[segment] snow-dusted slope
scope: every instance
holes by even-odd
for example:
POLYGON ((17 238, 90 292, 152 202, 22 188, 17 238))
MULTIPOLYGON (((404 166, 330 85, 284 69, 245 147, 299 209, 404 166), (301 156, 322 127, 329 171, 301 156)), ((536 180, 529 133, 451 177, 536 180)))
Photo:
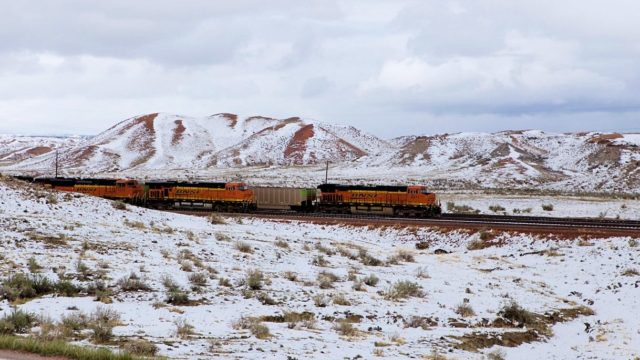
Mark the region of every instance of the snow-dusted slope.
MULTIPOLYGON (((172 177, 181 177, 181 172, 188 172, 190 177, 208 175, 213 171, 224 172, 243 167, 243 175, 249 175, 247 168, 261 169, 258 177, 286 176, 289 180, 299 178, 301 185, 317 185, 320 167, 327 161, 331 162, 335 178, 348 182, 421 182, 440 187, 475 188, 480 187, 505 188, 545 188, 563 190, 640 192, 640 134, 594 133, 558 134, 535 131, 511 131, 495 133, 463 133, 426 136, 406 136, 385 141, 351 126, 336 125, 300 118, 275 119, 259 116, 244 118, 225 113, 201 118, 167 114, 150 114, 125 120, 95 137, 66 148, 60 155, 61 165, 66 174, 101 173, 166 177, 166 170, 172 170, 172 177), (301 165, 312 169, 300 169, 301 165)), ((7 169, 46 172, 53 168, 53 154, 47 153, 40 156, 28 157, 7 169)), ((15 147, 0 147, 0 154, 7 153, 16 161, 22 159, 15 147)))
MULTIPOLYGON (((66 168, 79 168, 92 171, 113 171, 131 169, 204 168, 213 166, 226 167, 242 165, 278 164, 283 165, 302 165, 328 160, 336 162, 351 161, 366 155, 371 151, 377 153, 390 150, 390 146, 385 142, 351 127, 324 124, 298 118, 278 119, 263 117, 251 117, 242 119, 233 114, 219 114, 203 118, 164 114, 150 114, 126 120, 91 139, 61 154, 61 163, 66 168)), ((24 169, 35 169, 47 166, 53 160, 50 154, 21 163, 18 167, 24 169)))
POLYGON ((24 136, 6 135, 0 134, 0 165, 5 164, 13 164, 34 157, 51 152, 56 149, 64 149, 76 145, 84 139, 78 136, 70 137, 31 136, 24 136))

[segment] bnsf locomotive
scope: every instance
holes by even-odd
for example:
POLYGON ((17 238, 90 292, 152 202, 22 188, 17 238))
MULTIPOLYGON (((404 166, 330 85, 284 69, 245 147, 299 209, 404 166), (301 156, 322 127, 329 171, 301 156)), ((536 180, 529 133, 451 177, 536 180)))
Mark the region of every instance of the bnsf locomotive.
POLYGON ((77 192, 154 208, 167 209, 197 209, 227 212, 250 211, 258 209, 274 209, 345 214, 371 214, 410 217, 427 217, 438 216, 442 211, 435 193, 428 191, 425 186, 372 186, 323 184, 315 188, 248 187, 244 182, 198 182, 150 181, 143 183, 129 179, 112 180, 106 179, 34 178, 22 178, 57 190, 77 192))
POLYGON ((320 212, 339 213, 393 215, 411 217, 428 217, 438 215, 442 212, 435 194, 428 191, 425 186, 369 186, 325 184, 318 186, 320 192, 320 199, 318 205, 320 212))

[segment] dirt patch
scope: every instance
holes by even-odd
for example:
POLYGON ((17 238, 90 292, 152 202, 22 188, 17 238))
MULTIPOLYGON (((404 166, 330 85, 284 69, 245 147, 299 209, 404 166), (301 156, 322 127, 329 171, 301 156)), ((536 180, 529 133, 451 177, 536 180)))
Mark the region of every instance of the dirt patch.
POLYGON ((347 154, 351 153, 353 154, 358 158, 363 156, 366 155, 366 152, 350 143, 342 139, 339 139, 338 143, 339 145, 338 150, 340 154, 340 156, 344 158, 347 154))
POLYGON ((592 167, 596 167, 609 165, 614 166, 619 165, 622 151, 621 152, 621 147, 609 144, 603 146, 590 155, 587 160, 592 167))
POLYGON ((177 125, 176 126, 173 131, 172 141, 172 145, 175 145, 181 141, 183 137, 183 135, 186 129, 183 124, 183 120, 176 120, 173 122, 177 125))
POLYGON ((73 152, 69 155, 72 159, 72 167, 79 167, 86 161, 94 155, 98 148, 98 145, 90 145, 73 152))
POLYGON ((431 145, 431 138, 424 136, 419 136, 403 146, 400 152, 401 162, 403 164, 409 164, 413 162, 416 158, 416 157, 421 155, 425 160, 430 160, 430 155, 428 151, 431 145))
POLYGON ((314 136, 314 127, 313 123, 308 125, 304 126, 298 130, 288 144, 284 151, 284 156, 286 160, 294 162, 292 163, 298 165, 303 164, 307 141, 314 136))
POLYGON ((229 122, 228 126, 231 128, 234 128, 237 124, 238 120, 238 116, 236 114, 228 113, 218 113, 213 115, 214 116, 220 116, 224 118, 229 122))
POLYGON ((619 139, 624 137, 619 133, 612 133, 610 134, 599 134, 595 135, 588 140, 588 142, 592 143, 603 144, 607 144, 611 143, 611 140, 619 139))
MULTIPOLYGON (((561 323, 573 320, 581 316, 589 316, 594 315, 594 311, 584 305, 573 308, 554 310, 541 314, 530 313, 532 319, 526 330, 500 332, 496 331, 481 332, 477 331, 461 336, 450 336, 456 341, 454 348, 466 351, 476 351, 497 345, 507 347, 516 347, 524 343, 528 343, 545 340, 553 335, 551 328, 554 324, 561 323)), ((497 318, 490 324, 477 324, 483 327, 488 325, 494 328, 517 328, 522 327, 522 324, 514 323, 508 320, 501 318, 497 318)))
POLYGON ((38 146, 40 147, 35 147, 30 149, 26 151, 26 154, 33 156, 36 156, 44 154, 52 151, 53 150, 51 147, 43 146, 38 146))
POLYGON ((246 121, 247 123, 252 121, 263 120, 276 120, 274 119, 269 117, 259 116, 253 116, 246 119, 246 121))
POLYGON ((152 146, 155 139, 154 121, 158 114, 154 113, 137 118, 132 127, 136 125, 144 125, 141 129, 134 134, 127 145, 127 148, 132 151, 140 153, 140 156, 131 163, 129 167, 135 167, 149 160, 155 153, 155 148, 152 146))

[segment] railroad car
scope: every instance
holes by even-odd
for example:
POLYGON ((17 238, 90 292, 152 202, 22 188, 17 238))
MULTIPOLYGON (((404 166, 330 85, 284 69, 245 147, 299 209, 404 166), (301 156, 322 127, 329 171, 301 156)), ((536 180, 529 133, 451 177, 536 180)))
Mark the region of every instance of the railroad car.
POLYGON ((253 210, 257 207, 253 191, 247 187, 246 183, 238 182, 187 182, 165 181, 151 181, 145 183, 145 204, 152 207, 165 208, 209 209, 213 211, 244 211, 253 210))
POLYGON ((371 186, 353 185, 323 184, 317 187, 321 192, 318 204, 318 210, 322 212, 335 213, 368 214, 404 216, 409 217, 427 217, 436 216, 441 213, 441 208, 435 193, 429 192, 425 186, 371 186))
POLYGON ((61 191, 76 192, 83 193, 89 195, 115 200, 121 200, 131 202, 140 202, 144 197, 144 187, 138 181, 130 179, 87 179, 65 178, 34 178, 33 182, 41 184, 46 187, 61 191))
POLYGON ((317 192, 315 188, 294 188, 272 187, 252 187, 255 196, 258 209, 277 210, 291 210, 305 212, 313 212, 316 200, 317 192))

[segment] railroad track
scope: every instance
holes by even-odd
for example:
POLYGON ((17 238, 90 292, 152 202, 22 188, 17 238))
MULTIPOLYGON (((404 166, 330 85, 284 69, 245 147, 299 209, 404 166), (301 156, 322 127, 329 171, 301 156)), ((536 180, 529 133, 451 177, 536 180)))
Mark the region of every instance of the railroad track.
MULTIPOLYGON (((550 233, 584 235, 631 236, 640 236, 640 221, 629 220, 583 218, 570 218, 471 214, 453 214, 447 213, 435 218, 402 218, 386 216, 343 214, 301 213, 290 211, 259 210, 249 213, 216 213, 225 216, 243 216, 275 219, 308 221, 322 223, 339 223, 369 225, 397 225, 435 227, 454 229, 490 229, 519 232, 534 233, 550 233)), ((198 210, 171 210, 178 213, 193 215, 208 216, 211 212, 198 210)))

